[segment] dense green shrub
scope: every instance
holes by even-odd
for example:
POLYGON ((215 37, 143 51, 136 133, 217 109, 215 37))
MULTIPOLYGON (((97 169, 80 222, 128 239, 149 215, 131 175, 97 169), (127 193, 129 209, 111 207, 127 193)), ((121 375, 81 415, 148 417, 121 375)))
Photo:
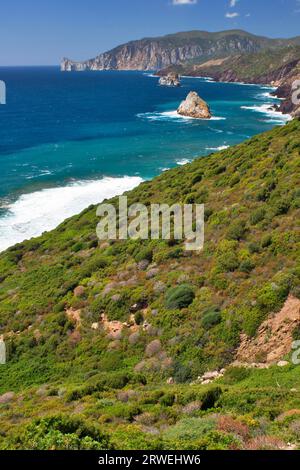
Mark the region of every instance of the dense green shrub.
POLYGON ((270 246, 272 243, 272 236, 269 234, 265 234, 267 235, 264 235, 261 241, 261 244, 262 248, 266 248, 270 246))
POLYGON ((144 319, 144 317, 141 311, 137 311, 139 312, 136 312, 134 316, 135 320, 135 322, 137 325, 141 325, 143 323, 144 319))
POLYGON ((169 407, 173 406, 173 405, 175 401, 175 395, 173 393, 169 393, 164 395, 160 398, 159 402, 162 406, 169 407))
POLYGON ((240 265, 240 271, 246 273, 250 273, 255 267, 255 266, 254 262, 249 259, 242 261, 242 263, 240 265))
POLYGON ((150 262, 152 261, 153 257, 153 251, 151 248, 147 247, 144 247, 140 249, 140 250, 136 252, 135 256, 135 260, 138 262, 143 261, 141 260, 146 260, 150 262))
POLYGON ((200 172, 198 173, 194 176, 192 180, 192 184, 193 186, 201 181, 203 177, 203 173, 200 172))
POLYGON ((210 308, 204 312, 201 323, 203 328, 207 330, 220 323, 221 319, 221 314, 219 309, 214 308, 210 308))
POLYGON ((276 201, 276 203, 274 203, 272 207, 273 207, 274 213, 275 216, 279 215, 283 215, 287 213, 289 211, 291 204, 289 200, 279 200, 281 201, 276 201))
POLYGON ((265 318, 265 313, 258 308, 257 307, 254 307, 250 308, 245 308, 243 312, 243 320, 242 327, 243 325, 243 330, 247 335, 251 337, 254 336, 258 328, 262 322, 265 318))
POLYGON ((100 429, 78 417, 70 417, 65 415, 63 416, 55 416, 47 418, 38 419, 29 424, 18 438, 16 443, 18 448, 24 450, 105 450, 112 449, 112 445, 107 435, 103 433, 100 429))
POLYGON ((251 374, 251 370, 246 368, 238 367, 229 367, 226 371, 223 379, 224 383, 229 384, 233 384, 238 383, 244 380, 250 376, 251 374))
POLYGON ((230 187, 234 187, 236 185, 240 182, 240 175, 238 174, 236 174, 232 176, 229 182, 230 187))
POLYGON ((173 374, 172 374, 176 383, 184 383, 189 381, 192 377, 192 372, 190 367, 185 365, 178 361, 174 361, 176 362, 173 365, 173 374))
POLYGON ((209 417, 197 418, 191 417, 189 418, 185 418, 181 420, 174 426, 166 430, 164 434, 165 439, 182 442, 185 441, 191 441, 199 439, 203 437, 207 433, 212 430, 216 428, 216 419, 209 417))
POLYGON ((248 247, 250 254, 259 253, 261 248, 259 244, 256 242, 253 242, 249 243, 248 247))
POLYGON ((80 274, 81 278, 89 277, 90 276, 94 273, 101 269, 104 269, 108 264, 108 260, 104 258, 104 257, 100 255, 97 255, 92 258, 88 260, 84 263, 83 264, 80 269, 80 274))
POLYGON ((184 284, 174 288, 170 288, 167 292, 165 298, 165 304, 168 309, 180 309, 188 307, 193 301, 195 297, 194 289, 189 285, 184 284))
POLYGON ((236 252, 238 245, 236 241, 232 240, 224 240, 218 245, 216 253, 217 267, 221 272, 231 272, 238 268, 240 263, 236 252))
POLYGON ((239 220, 230 225, 227 234, 227 238, 231 240, 241 240, 244 236, 246 232, 246 225, 245 221, 239 220))
POLYGON ((263 208, 259 208, 250 215, 250 222, 252 225, 256 225, 257 224, 263 220, 264 220, 266 213, 265 209, 263 208))
POLYGON ((201 399, 202 404, 201 407, 202 410, 207 410, 215 407, 222 394, 223 393, 221 388, 217 386, 218 387, 213 387, 208 390, 202 394, 201 399))

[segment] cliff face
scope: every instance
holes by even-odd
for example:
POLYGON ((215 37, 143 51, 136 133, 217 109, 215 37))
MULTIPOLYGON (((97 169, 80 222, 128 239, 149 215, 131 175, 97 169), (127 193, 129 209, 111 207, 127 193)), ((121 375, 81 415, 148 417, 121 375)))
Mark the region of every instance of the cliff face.
POLYGON ((186 61, 191 61, 195 59, 200 59, 205 60, 211 58, 240 53, 249 53, 258 51, 266 47, 277 47, 285 41, 260 37, 241 31, 228 31, 217 33, 210 33, 198 31, 192 32, 180 33, 159 38, 152 38, 129 42, 110 51, 99 55, 95 58, 82 62, 77 62, 64 58, 61 63, 61 71, 68 71, 99 70, 157 70, 186 61))
MULTIPOLYGON (((300 116, 300 106, 293 102, 292 96, 293 92, 293 84, 296 80, 300 80, 300 59, 284 65, 273 71, 267 72, 262 75, 258 75, 257 77, 249 78, 248 83, 263 84, 269 84, 273 86, 278 87, 274 95, 283 100, 278 107, 278 109, 285 114, 290 114, 294 116, 300 116)), ((215 80, 227 82, 240 82, 241 80, 240 75, 235 70, 229 69, 229 70, 218 73, 214 75, 215 80)))

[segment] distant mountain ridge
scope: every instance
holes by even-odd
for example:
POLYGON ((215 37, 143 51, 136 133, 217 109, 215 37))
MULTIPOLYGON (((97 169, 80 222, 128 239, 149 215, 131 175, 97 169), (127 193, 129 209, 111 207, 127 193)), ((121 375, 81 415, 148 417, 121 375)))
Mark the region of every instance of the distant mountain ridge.
POLYGON ((94 58, 81 62, 77 62, 64 57, 61 63, 61 71, 106 70, 156 70, 187 61, 192 61, 196 59, 199 61, 236 54, 257 52, 263 49, 270 48, 274 48, 300 44, 300 37, 288 39, 271 39, 266 37, 258 36, 252 34, 241 30, 229 30, 225 31, 217 32, 194 31, 177 33, 155 38, 146 38, 139 40, 129 42, 119 46, 94 58))

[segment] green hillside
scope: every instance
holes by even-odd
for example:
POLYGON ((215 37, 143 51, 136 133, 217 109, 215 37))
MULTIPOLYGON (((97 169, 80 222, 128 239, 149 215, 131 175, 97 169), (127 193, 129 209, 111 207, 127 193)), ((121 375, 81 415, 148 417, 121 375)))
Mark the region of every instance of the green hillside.
MULTIPOLYGON (((237 29, 235 30, 228 30, 216 32, 201 31, 199 30, 180 32, 159 37, 145 38, 140 41, 145 42, 151 42, 155 41, 163 46, 176 47, 182 47, 188 45, 201 45, 204 49, 219 41, 224 41, 224 45, 228 41, 235 39, 239 39, 242 45, 244 40, 252 41, 252 45, 256 47, 257 50, 264 48, 279 47, 283 47, 287 45, 300 44, 300 37, 297 37, 289 39, 277 39, 254 35, 246 31, 237 29)), ((135 44, 139 41, 132 41, 128 44, 135 44)))
MULTIPOLYGON (((296 119, 285 126, 255 137, 244 143, 167 172, 128 193, 128 203, 204 203, 206 224, 204 252, 186 252, 182 243, 174 241, 119 241, 99 244, 96 235, 96 208, 92 207, 66 221, 53 231, 9 249, 0 255, 0 335, 4 335, 9 355, 8 364, 0 366, 0 407, 1 419, 0 448, 53 448, 184 449, 283 448, 290 442, 299 447, 300 423, 297 413, 283 414, 300 408, 300 378, 298 366, 273 367, 263 370, 229 367, 224 377, 209 385, 192 384, 205 372, 230 366, 242 332, 253 338, 260 324, 271 314, 279 311, 290 294, 300 299, 300 121, 296 119), (111 321, 126 323, 118 333, 107 331, 111 321)), ((293 334, 298 339, 299 327, 293 334)))
MULTIPOLYGON (((230 81, 238 80, 246 82, 265 83, 269 83, 273 80, 279 80, 292 71, 297 64, 293 62, 300 61, 300 45, 293 45, 293 46, 274 48, 269 48, 253 53, 238 55, 226 58, 218 64, 210 63, 214 61, 206 61, 208 62, 194 60, 177 66, 170 67, 170 70, 175 69, 179 74, 192 76, 194 75, 211 76, 221 80, 226 78, 227 74, 230 81), (278 71, 278 78, 276 72, 289 65, 289 69, 283 73, 278 71)), ((298 71, 294 70, 294 74, 299 73, 299 64, 298 71)), ((165 71, 160 72, 165 74, 165 71)))

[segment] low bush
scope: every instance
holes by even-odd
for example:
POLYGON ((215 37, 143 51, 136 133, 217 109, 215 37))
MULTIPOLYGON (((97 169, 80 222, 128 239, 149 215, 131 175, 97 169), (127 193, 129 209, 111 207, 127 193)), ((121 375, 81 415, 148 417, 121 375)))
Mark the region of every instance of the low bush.
POLYGON ((238 383, 244 380, 250 376, 251 374, 251 370, 241 367, 229 367, 226 371, 223 379, 224 383, 229 384, 233 384, 238 383))
POLYGON ((246 232, 246 225, 245 221, 240 220, 235 222, 229 227, 227 234, 227 238, 231 240, 241 240, 244 236, 246 232))
POLYGON ((189 285, 184 284, 174 288, 171 288, 166 292, 165 301, 166 308, 171 309, 180 309, 188 307, 193 301, 195 297, 194 289, 189 285))
POLYGON ((207 330, 220 323, 221 319, 221 315, 220 310, 215 308, 211 308, 211 309, 206 310, 203 315, 201 323, 203 328, 207 330))
POLYGON ((102 432, 99 428, 89 423, 78 417, 71 417, 67 416, 55 416, 46 418, 38 419, 26 426, 24 431, 19 435, 16 444, 16 448, 24 450, 105 450, 112 449, 112 445, 107 435, 102 432))

